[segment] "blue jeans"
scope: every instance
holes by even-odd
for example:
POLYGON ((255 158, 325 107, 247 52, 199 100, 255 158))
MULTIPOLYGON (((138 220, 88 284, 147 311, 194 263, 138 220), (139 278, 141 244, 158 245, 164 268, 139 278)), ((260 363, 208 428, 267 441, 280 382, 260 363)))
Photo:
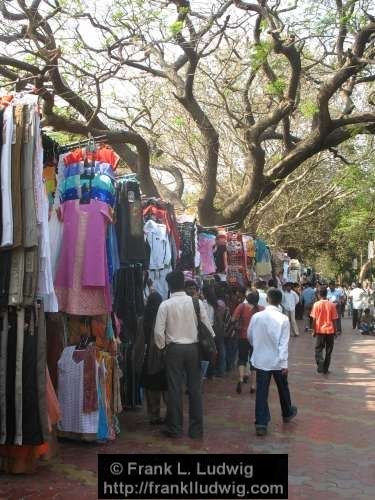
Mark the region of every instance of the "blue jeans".
POLYGON ((200 361, 201 367, 201 375, 203 379, 206 375, 209 365, 209 361, 200 361))
POLYGON ((255 425, 267 427, 270 420, 270 413, 268 403, 268 397, 271 378, 273 375, 278 390, 282 414, 282 417, 289 417, 292 413, 291 399, 288 384, 287 375, 283 375, 281 370, 267 371, 256 369, 256 390, 255 425))
POLYGON ((217 356, 216 360, 214 364, 211 363, 207 372, 207 377, 211 377, 215 376, 224 377, 226 370, 226 355, 225 342, 225 338, 221 336, 217 337, 216 335, 215 341, 217 352, 217 356))

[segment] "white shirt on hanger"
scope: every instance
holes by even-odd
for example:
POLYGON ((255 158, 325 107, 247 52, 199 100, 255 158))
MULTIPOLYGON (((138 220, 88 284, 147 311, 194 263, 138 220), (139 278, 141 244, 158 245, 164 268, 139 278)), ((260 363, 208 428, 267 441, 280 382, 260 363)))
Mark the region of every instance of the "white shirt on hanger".
POLYGON ((172 257, 170 244, 167 232, 166 225, 157 223, 151 219, 144 224, 144 232, 151 249, 149 267, 150 270, 160 270, 170 266, 172 257))

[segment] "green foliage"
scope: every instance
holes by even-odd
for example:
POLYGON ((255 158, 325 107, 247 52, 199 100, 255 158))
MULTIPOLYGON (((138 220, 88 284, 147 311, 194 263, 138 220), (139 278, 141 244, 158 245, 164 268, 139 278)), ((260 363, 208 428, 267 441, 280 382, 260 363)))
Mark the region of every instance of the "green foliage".
POLYGON ((175 126, 180 128, 184 126, 186 123, 185 119, 181 116, 177 116, 173 119, 173 123, 175 126))
POLYGON ((277 79, 271 82, 266 85, 266 92, 269 94, 277 96, 282 96, 284 91, 286 87, 286 83, 285 80, 280 77, 277 78, 277 79))
POLYGON ((251 66, 253 69, 257 69, 264 63, 271 52, 272 48, 271 42, 267 41, 256 44, 251 48, 250 55, 251 66))
POLYGON ((301 114, 307 118, 313 118, 315 114, 319 111, 318 105, 314 101, 310 100, 302 101, 299 107, 301 114))
POLYGON ((169 31, 175 36, 180 33, 183 29, 184 25, 183 21, 175 21, 175 22, 169 25, 169 31))

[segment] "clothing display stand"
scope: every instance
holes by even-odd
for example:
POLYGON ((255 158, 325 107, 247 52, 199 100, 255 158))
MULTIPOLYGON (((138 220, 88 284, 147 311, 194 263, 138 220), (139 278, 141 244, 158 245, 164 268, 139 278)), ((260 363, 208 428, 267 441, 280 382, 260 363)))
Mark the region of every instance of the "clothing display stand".
POLYGON ((59 407, 56 396, 46 365, 46 342, 45 311, 57 310, 57 302, 54 290, 51 269, 48 224, 48 200, 43 183, 43 152, 40 125, 39 105, 37 96, 25 93, 14 93, 0 98, 0 146, 1 156, 0 183, 0 396, 0 470, 9 473, 35 472, 38 457, 51 455, 53 444, 53 427, 59 419, 59 407))

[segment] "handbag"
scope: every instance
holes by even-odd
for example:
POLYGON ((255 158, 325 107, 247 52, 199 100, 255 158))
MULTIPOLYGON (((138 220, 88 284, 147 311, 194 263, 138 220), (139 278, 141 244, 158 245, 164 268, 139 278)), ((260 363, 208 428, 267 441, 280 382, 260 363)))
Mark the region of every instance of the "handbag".
POLYGON ((217 354, 216 346, 214 338, 211 332, 205 324, 201 320, 199 299, 193 298, 193 303, 198 323, 198 341, 200 350, 201 360, 211 362, 217 354))

